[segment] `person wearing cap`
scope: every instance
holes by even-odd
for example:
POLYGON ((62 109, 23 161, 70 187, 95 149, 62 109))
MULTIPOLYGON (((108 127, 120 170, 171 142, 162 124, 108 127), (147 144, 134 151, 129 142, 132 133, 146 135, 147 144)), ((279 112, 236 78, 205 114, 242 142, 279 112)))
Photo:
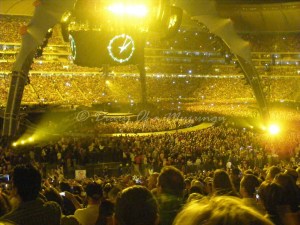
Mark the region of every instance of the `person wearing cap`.
POLYGON ((99 206, 101 202, 103 195, 102 186, 96 182, 92 182, 88 184, 87 185, 85 189, 86 193, 87 207, 82 209, 77 209, 74 214, 74 217, 78 220, 81 225, 93 225, 96 223, 99 213, 99 206))

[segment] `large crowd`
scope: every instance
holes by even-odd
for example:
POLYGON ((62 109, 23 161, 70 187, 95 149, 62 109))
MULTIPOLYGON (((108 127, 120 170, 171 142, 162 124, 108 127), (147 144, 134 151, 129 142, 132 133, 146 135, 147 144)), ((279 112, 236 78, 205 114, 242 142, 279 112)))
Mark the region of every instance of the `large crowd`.
MULTIPOLYGON (((109 176, 109 172, 102 176, 95 175, 89 178, 82 176, 75 179, 66 179, 61 168, 42 174, 42 168, 32 167, 32 165, 14 167, 12 170, 13 182, 7 180, 2 183, 0 198, 0 221, 5 223, 26 224, 34 224, 39 223, 55 225, 64 224, 99 225, 97 224, 111 225, 122 219, 124 225, 137 225, 141 223, 150 225, 197 224, 193 219, 194 214, 198 215, 204 221, 217 219, 223 221, 223 217, 227 219, 226 223, 222 222, 221 224, 253 224, 284 225, 299 224, 299 205, 300 201, 299 178, 299 162, 283 161, 279 163, 275 156, 268 159, 269 163, 264 164, 263 157, 259 153, 255 155, 248 149, 243 149, 244 161, 238 161, 234 150, 232 155, 228 157, 227 163, 222 165, 222 152, 204 151, 201 158, 197 158, 195 164, 198 169, 190 171, 181 168, 168 165, 168 159, 158 172, 154 170, 145 175, 130 173, 122 173, 118 176, 109 176), (257 167, 251 167, 252 161, 247 161, 247 157, 256 158, 257 167), (213 214, 220 209, 218 215, 213 214), (242 210, 246 215, 240 215, 242 210), (217 160, 213 163, 210 159, 217 160)), ((135 168, 143 160, 136 157, 135 168)))
MULTIPOLYGON (((251 127, 238 128, 232 121, 221 121, 206 129, 185 131, 180 129, 170 133, 166 132, 162 134, 147 133, 146 135, 136 135, 123 134, 108 136, 94 133, 86 136, 78 136, 73 133, 62 135, 58 138, 38 144, 24 146, 14 149, 10 146, 6 148, 1 148, 1 159, 0 174, 6 174, 1 176, 0 209, 0 221, 11 221, 17 224, 24 224, 44 220, 37 216, 33 219, 16 211, 8 213, 11 209, 17 209, 35 201, 40 208, 47 209, 44 216, 50 224, 110 224, 112 217, 117 217, 120 194, 130 190, 141 189, 149 193, 157 207, 160 225, 182 224, 181 215, 186 213, 190 216, 189 207, 196 204, 207 204, 217 201, 224 201, 228 204, 237 204, 239 208, 243 205, 254 214, 271 221, 276 225, 284 225, 297 224, 298 207, 300 202, 298 184, 300 157, 300 138, 298 125, 290 124, 286 132, 274 137, 264 132, 255 130, 251 127), (107 167, 102 168, 100 173, 88 171, 82 175, 74 178, 74 170, 83 169, 90 165, 102 164, 107 162, 115 162, 120 164, 117 171, 113 172, 107 167), (39 178, 37 186, 31 186, 37 176, 26 174, 25 170, 34 170, 29 166, 23 168, 16 165, 29 163, 36 165, 42 175, 43 179, 39 178), (11 195, 16 186, 19 194, 11 195), (29 194, 29 190, 35 190, 36 195, 29 194), (57 216, 47 217, 52 212, 57 216), (25 174, 17 175, 22 169, 25 174), (7 178, 13 176, 12 182, 7 178), (105 214, 109 208, 110 215, 105 214), (24 185, 27 181, 32 184, 24 185), (87 212, 92 209, 91 215, 87 212)), ((151 129, 151 122, 149 118, 139 122, 151 129)), ((161 119, 162 125, 167 121, 161 119)), ((188 219, 185 224, 193 221, 188 219)), ((131 210, 130 215, 135 213, 131 210)))
MULTIPOLYGON (((23 104, 54 104, 77 105, 89 105, 95 103, 117 103, 134 104, 140 102, 141 88, 139 76, 118 76, 88 75, 40 75, 34 74, 29 77, 30 84, 25 87, 23 98, 23 104)), ((233 103, 254 102, 254 96, 250 86, 246 84, 245 79, 233 76, 233 77, 228 76, 219 78, 211 77, 163 77, 154 75, 153 77, 147 77, 147 84, 146 86, 149 102, 165 101, 174 102, 208 102, 233 103)), ((287 78, 267 78, 262 81, 266 84, 264 90, 270 102, 289 101, 299 101, 299 81, 298 77, 286 79, 287 78)), ((2 94, 0 100, 1 106, 6 104, 9 85, 9 76, 5 76, 0 79, 1 86, 0 90, 2 94)))
MULTIPOLYGON (((103 135, 104 130, 85 130, 79 135, 75 131, 67 132, 60 134, 61 138, 55 139, 49 142, 51 128, 44 128, 50 132, 44 137, 39 137, 36 141, 43 143, 31 149, 32 145, 19 145, 16 151, 13 147, 1 148, 1 173, 5 173, 13 166, 21 162, 31 161, 61 166, 68 170, 73 169, 78 165, 82 165, 112 162, 121 162, 123 166, 129 165, 133 172, 139 175, 146 174, 150 171, 159 171, 163 166, 173 165, 185 170, 187 165, 198 165, 198 170, 208 170, 224 168, 229 161, 236 167, 245 169, 252 168, 261 168, 265 166, 280 163, 279 158, 284 163, 286 159, 289 164, 294 166, 299 164, 300 144, 299 125, 290 125, 286 130, 276 137, 271 136, 267 132, 259 131, 250 126, 239 128, 232 127, 231 122, 224 122, 221 117, 213 123, 222 125, 199 130, 181 130, 187 127, 192 127, 199 118, 175 119, 180 122, 168 127, 173 128, 174 132, 168 133, 167 131, 156 134, 151 132, 166 126, 167 121, 172 122, 171 118, 156 119, 155 125, 153 119, 147 119, 131 123, 126 123, 116 122, 108 123, 111 127, 105 131, 111 131, 115 126, 119 129, 116 135, 103 135), (136 134, 132 136, 121 130, 123 128, 133 131, 138 130, 138 123, 144 129, 145 135, 136 134)), ((100 122, 93 122, 100 127, 100 122)))
POLYGON ((1 194, 1 222, 12 222, 18 224, 29 224, 37 222, 48 224, 115 224, 112 220, 121 220, 124 225, 132 224, 137 225, 141 223, 150 225, 159 224, 165 225, 178 224, 195 224, 192 215, 197 214, 204 221, 208 219, 213 220, 223 220, 223 217, 230 221, 224 224, 240 223, 238 224, 250 224, 287 225, 299 223, 298 212, 299 197, 298 174, 295 169, 275 166, 270 167, 263 171, 243 170, 236 169, 228 170, 218 169, 209 173, 204 172, 191 174, 184 174, 173 166, 166 166, 158 173, 150 174, 147 180, 132 176, 123 176, 119 178, 105 178, 96 176, 79 180, 65 179, 59 170, 53 172, 52 176, 42 178, 36 167, 29 165, 16 167, 13 172, 14 179, 13 184, 13 190, 17 190, 14 196, 10 196, 10 183, 3 188, 1 194), (217 210, 221 210, 218 215, 212 214, 217 210), (8 214, 10 209, 15 210, 8 214), (22 206, 22 211, 17 210, 22 206))
MULTIPOLYGON (((200 102, 213 100, 224 103, 254 101, 253 93, 243 78, 242 72, 236 62, 228 64, 219 62, 223 56, 220 52, 221 44, 218 38, 204 31, 189 31, 182 28, 176 37, 164 43, 161 41, 149 39, 146 43, 146 55, 164 55, 166 59, 153 61, 153 57, 146 58, 147 84, 148 97, 150 102, 156 102, 164 100, 170 100, 178 102, 182 102, 191 100, 200 102), (199 50, 199 57, 206 57, 209 63, 196 63, 198 64, 171 61, 196 53, 199 50), (190 46, 195 52, 182 51, 183 46, 187 46, 186 42, 194 44, 190 46), (194 74, 206 76, 216 75, 216 78, 206 77, 194 78, 194 74), (165 77, 167 73, 174 75, 171 77, 165 77), (173 54, 175 58, 168 57, 173 54), (227 76, 223 79, 219 79, 223 76, 227 76), (180 76, 185 73, 184 77, 180 76)), ((123 103, 134 104, 140 101, 141 94, 137 68, 133 66, 110 67, 107 75, 101 68, 91 68, 81 67, 71 63, 68 57, 69 51, 62 39, 59 25, 53 28, 53 34, 49 41, 49 46, 45 50, 47 54, 36 60, 32 66, 32 74, 29 78, 30 84, 26 86, 23 98, 23 104, 54 104, 77 105, 89 105, 95 103, 123 103)), ((297 49, 298 43, 297 34, 293 34, 273 36, 265 35, 258 36, 249 34, 242 36, 252 44, 252 51, 258 51, 254 55, 258 73, 263 77, 263 85, 265 89, 265 93, 269 101, 299 101, 298 65, 287 65, 283 59, 297 61, 297 49), (274 52, 274 62, 270 62, 271 52, 274 52), (290 46, 287 53, 285 46, 290 46), (275 50, 272 46, 273 44, 277 46, 275 50), (264 40, 262 45, 260 40, 264 40)), ((4 26, 0 26, 2 35, 0 41, 3 52, 0 64, 1 71, 10 72, 15 54, 10 53, 16 49, 11 43, 19 44, 20 40, 18 29, 29 21, 27 17, 3 16, 0 21, 4 26)), ((9 85, 9 76, 4 74, 0 78, 0 104, 5 106, 9 85)))
MULTIPOLYGON (((146 69, 152 76, 147 76, 147 92, 150 103, 155 103, 162 112, 173 112, 162 116, 149 116, 146 111, 133 117, 107 117, 103 114, 85 117, 86 111, 74 111, 74 116, 58 122, 47 121, 46 132, 25 144, 18 140, 16 146, 0 146, 0 224, 27 225, 180 225, 233 225, 298 225, 300 221, 300 159, 299 106, 292 109, 271 109, 271 118, 286 122, 287 126, 283 132, 274 136, 245 122, 241 127, 229 117, 257 118, 257 111, 254 105, 255 101, 251 88, 243 78, 240 68, 235 64, 225 65, 175 65, 149 61, 146 69), (195 127, 204 122, 210 123, 209 128, 201 129, 195 127), (116 171, 110 167, 113 163, 118 164, 116 171), (97 171, 96 166, 103 166, 97 171)), ((23 104, 53 104, 79 106, 89 106, 93 104, 125 104, 134 105, 140 101, 141 92, 138 71, 132 66, 111 68, 107 75, 98 69, 79 67, 66 60, 49 59, 48 55, 34 62, 23 97, 23 104)), ((265 94, 270 102, 300 101, 298 65, 273 65, 258 65, 257 69, 262 78, 265 94)), ((217 52, 217 58, 227 54, 219 38, 203 30, 191 31, 181 29, 177 37, 166 41, 146 41, 146 48, 176 50, 185 49, 217 52)), ((243 38, 250 41, 252 51, 265 52, 294 52, 293 56, 299 52, 299 34, 278 35, 244 34, 243 38)), ((20 36, 17 32, 30 18, 19 16, 2 16, 0 20, 0 43, 20 43, 20 36)), ((9 75, 0 74, 0 105, 5 106, 9 85, 9 75)), ((10 71, 14 57, 9 53, 2 53, 0 71, 10 71)), ((55 26, 49 45, 64 45, 59 26, 55 26)), ((178 54, 172 51, 162 51, 166 55, 178 54)), ((49 47, 48 52, 58 53, 49 47)))

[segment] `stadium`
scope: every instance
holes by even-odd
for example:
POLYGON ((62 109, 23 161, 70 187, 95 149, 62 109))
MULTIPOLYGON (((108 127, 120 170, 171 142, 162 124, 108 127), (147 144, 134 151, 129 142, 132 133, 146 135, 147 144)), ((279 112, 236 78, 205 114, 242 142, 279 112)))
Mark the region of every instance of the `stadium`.
MULTIPOLYGON (((229 176, 234 189, 228 195, 244 199, 241 180, 250 174, 261 180, 256 189, 264 187, 263 183, 268 181, 272 168, 278 169, 278 176, 269 182, 278 184, 285 192, 284 196, 288 196, 285 185, 280 183, 280 177, 292 172, 297 175, 294 186, 297 190, 289 197, 298 201, 290 203, 286 200, 285 205, 290 205, 293 213, 299 213, 300 201, 300 61, 300 1, 294 0, 189 0, 147 0, 119 1, 97 0, 36 1, 0 0, 0 125, 1 129, 0 150, 1 190, 10 194, 11 182, 6 178, 12 176, 15 165, 31 163, 38 167, 42 175, 43 183, 64 192, 61 183, 67 183, 70 199, 84 191, 90 181, 98 182, 103 190, 103 197, 110 201, 109 193, 116 188, 120 191, 133 185, 146 186, 157 198, 159 210, 165 207, 150 181, 154 177, 159 182, 166 167, 180 173, 184 179, 184 204, 195 193, 205 196, 222 195, 209 189, 221 170, 229 176), (196 187, 197 191, 191 191, 191 186, 196 187)), ((165 214, 161 214, 161 225, 177 224, 184 212, 178 208, 171 221, 165 221, 165 214)), ((63 215, 74 215, 80 224, 100 224, 99 219, 89 223, 80 220, 75 211, 76 205, 72 199, 75 207, 71 212, 61 206, 63 215)), ((299 222, 296 218, 278 219, 266 216, 272 223, 287 225, 299 222)), ((273 199, 264 199, 264 215, 273 215, 267 206, 273 199)), ((8 222, 22 223, 8 218, 8 222)), ((273 216, 284 216, 282 212, 273 216)))

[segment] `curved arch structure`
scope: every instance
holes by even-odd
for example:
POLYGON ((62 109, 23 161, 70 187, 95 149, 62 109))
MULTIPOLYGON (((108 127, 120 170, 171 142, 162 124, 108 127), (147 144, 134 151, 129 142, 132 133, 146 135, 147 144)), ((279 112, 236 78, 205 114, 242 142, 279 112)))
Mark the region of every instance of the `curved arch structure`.
POLYGON ((252 62, 250 48, 249 43, 240 38, 235 30, 232 20, 228 18, 224 19, 224 18, 219 17, 216 7, 216 3, 213 1, 199 1, 199 7, 202 9, 201 14, 192 18, 198 22, 204 24, 208 28, 210 32, 216 35, 221 38, 238 60, 241 67, 243 71, 245 77, 251 86, 257 102, 260 114, 262 118, 264 123, 269 122, 269 110, 264 92, 262 86, 260 78, 258 73, 252 62))
POLYGON ((21 49, 13 66, 7 103, 4 114, 4 119, 2 135, 4 136, 11 137, 15 136, 18 127, 19 113, 23 92, 28 79, 28 73, 38 46, 41 45, 49 29, 59 22, 64 12, 73 8, 75 0, 45 0, 43 1, 36 1, 34 4, 35 8, 33 16, 26 28, 26 33, 22 37, 21 49))

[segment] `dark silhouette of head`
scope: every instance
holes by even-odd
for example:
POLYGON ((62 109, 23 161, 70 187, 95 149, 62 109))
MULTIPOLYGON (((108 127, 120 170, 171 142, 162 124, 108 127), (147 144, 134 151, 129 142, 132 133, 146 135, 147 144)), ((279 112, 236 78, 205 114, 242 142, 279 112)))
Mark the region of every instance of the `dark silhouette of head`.
POLYGON ((13 173, 13 187, 17 189, 17 192, 23 202, 31 201, 36 199, 38 196, 41 189, 41 180, 42 182, 41 174, 37 168, 30 164, 26 165, 20 165, 15 167, 13 173))
POLYGON ((297 212, 299 209, 300 199, 300 195, 299 190, 295 182, 291 176, 287 174, 282 173, 278 173, 280 174, 277 174, 274 180, 274 182, 280 185, 283 189, 284 193, 284 197, 286 204, 290 206, 290 208, 293 212, 297 212))
POLYGON ((260 198, 262 201, 266 211, 269 215, 278 215, 279 213, 278 208, 279 210, 279 207, 286 204, 286 203, 284 199, 284 192, 283 188, 279 185, 275 183, 263 182, 260 186, 258 191, 260 198))
POLYGON ((242 179, 240 184, 241 188, 241 190, 245 191, 247 193, 248 197, 254 197, 255 194, 257 189, 260 185, 260 181, 259 180, 256 176, 251 174, 246 174, 242 179))
POLYGON ((162 193, 171 194, 177 196, 182 197, 184 188, 185 188, 185 184, 183 175, 180 170, 172 166, 167 166, 162 169, 158 178, 158 187, 160 187, 162 193))
POLYGON ((269 180, 267 181, 272 182, 276 175, 280 173, 281 172, 280 168, 276 166, 273 166, 269 168, 267 173, 266 180, 269 180))
POLYGON ((92 183, 88 183, 85 189, 87 196, 88 197, 95 201, 99 201, 101 200, 103 196, 103 192, 102 187, 101 185, 95 182, 90 182, 92 183))
POLYGON ((103 200, 100 205, 99 208, 99 215, 97 221, 95 225, 106 225, 108 224, 108 220, 112 220, 114 212, 115 207, 114 203, 108 200, 103 200))
POLYGON ((235 196, 239 195, 237 194, 233 185, 228 174, 225 170, 218 169, 214 172, 213 181, 213 186, 214 194, 217 195, 231 195, 235 196))
POLYGON ((154 225, 157 223, 158 213, 158 206, 156 201, 154 197, 150 191, 146 188, 142 186, 133 186, 123 190, 118 197, 116 202, 115 211, 115 218, 118 225, 154 225))

